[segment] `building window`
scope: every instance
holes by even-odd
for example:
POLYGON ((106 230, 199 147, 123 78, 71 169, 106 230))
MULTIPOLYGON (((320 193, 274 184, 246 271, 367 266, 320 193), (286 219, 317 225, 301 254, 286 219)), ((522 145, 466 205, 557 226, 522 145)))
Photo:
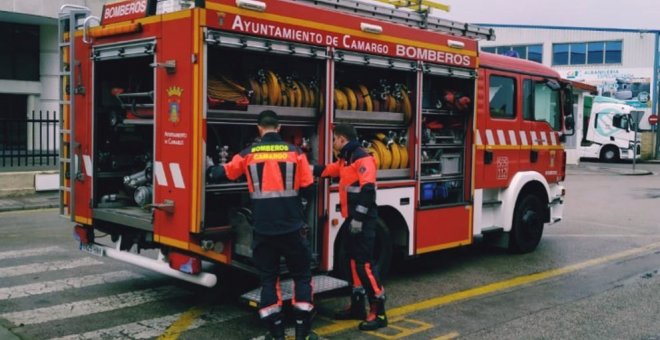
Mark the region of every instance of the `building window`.
POLYGON ((586 48, 586 44, 584 43, 573 43, 571 44, 570 45, 570 64, 573 65, 581 65, 586 63, 586 57, 587 53, 586 48))
POLYGON ((554 44, 553 47, 553 65, 568 65, 569 63, 569 44, 554 44))
POLYGON ((482 47, 481 50, 487 52, 510 56, 542 63, 542 44, 536 44, 534 45, 518 45, 496 46, 482 47))
POLYGON ((515 79, 501 76, 492 75, 489 79, 489 105, 491 117, 498 118, 506 118, 511 119, 515 118, 515 79))
POLYGON ((599 42, 565 43, 561 43, 553 44, 553 60, 552 64, 555 66, 568 65, 603 64, 616 64, 622 62, 622 41, 597 41, 599 42))
POLYGON ((0 79, 16 80, 35 81, 39 81, 39 57, 40 53, 39 46, 39 27, 34 25, 28 25, 9 23, 0 23, 0 79))

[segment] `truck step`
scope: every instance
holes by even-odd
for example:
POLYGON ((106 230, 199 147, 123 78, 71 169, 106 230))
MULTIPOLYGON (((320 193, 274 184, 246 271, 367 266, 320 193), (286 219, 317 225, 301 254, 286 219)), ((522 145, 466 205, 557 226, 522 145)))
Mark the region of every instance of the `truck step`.
MULTIPOLYGON (((315 294, 343 288, 348 286, 349 282, 325 275, 318 275, 312 277, 313 293, 315 294)), ((260 287, 245 293, 240 298, 247 302, 249 306, 254 307, 259 306, 261 289, 260 287)), ((293 279, 287 279, 279 282, 282 294, 282 300, 285 301, 291 300, 293 292, 293 279)))

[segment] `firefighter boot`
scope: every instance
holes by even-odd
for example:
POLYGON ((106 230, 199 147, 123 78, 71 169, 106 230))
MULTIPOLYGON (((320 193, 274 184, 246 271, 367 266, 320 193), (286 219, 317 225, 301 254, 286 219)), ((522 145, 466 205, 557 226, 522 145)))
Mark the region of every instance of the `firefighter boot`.
POLYGON ((386 317, 384 302, 385 304, 385 298, 383 297, 373 299, 370 303, 370 310, 368 314, 366 319, 359 324, 359 329, 365 331, 373 330, 385 327, 387 327, 388 323, 387 316, 386 317))
POLYGON ((305 311, 297 310, 294 312, 295 322, 295 340, 318 340, 318 335, 311 330, 312 311, 305 311))
POLYGON ((277 313, 267 317, 267 318, 263 319, 267 324, 269 332, 265 337, 266 340, 285 340, 285 334, 284 321, 281 313, 277 313))
POLYGON ((363 320, 366 318, 365 303, 365 292, 363 288, 354 289, 351 296, 351 300, 350 305, 346 307, 346 308, 335 313, 334 318, 337 320, 347 320, 352 319, 359 320, 363 320))

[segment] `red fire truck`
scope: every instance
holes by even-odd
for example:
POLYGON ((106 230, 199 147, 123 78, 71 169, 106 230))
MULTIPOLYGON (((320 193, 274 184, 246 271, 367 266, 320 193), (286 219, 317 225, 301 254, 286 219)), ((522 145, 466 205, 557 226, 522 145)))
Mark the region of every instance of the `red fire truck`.
MULTIPOLYGON (((282 137, 306 150, 310 163, 332 163, 332 126, 336 123, 354 124, 365 147, 376 157, 379 166, 377 200, 380 218, 376 255, 379 266, 386 271, 393 255, 413 256, 471 244, 477 237, 519 253, 535 250, 546 224, 561 220, 564 194, 565 154, 561 141, 572 129, 572 95, 569 83, 549 68, 524 60, 478 52, 478 39, 494 39, 492 30, 424 15, 419 12, 388 8, 351 0, 232 0, 180 1, 128 0, 105 5, 101 18, 93 17, 85 7, 62 6, 60 20, 61 92, 61 215, 70 216, 83 250, 124 261, 205 286, 214 286, 217 277, 202 267, 202 260, 251 270, 251 212, 246 183, 242 180, 213 184, 205 182, 205 158, 222 164, 257 138, 255 119, 259 112, 269 108, 280 115, 282 137)), ((329 180, 315 182, 316 198, 307 205, 316 270, 328 273, 345 259, 337 183, 329 180)))

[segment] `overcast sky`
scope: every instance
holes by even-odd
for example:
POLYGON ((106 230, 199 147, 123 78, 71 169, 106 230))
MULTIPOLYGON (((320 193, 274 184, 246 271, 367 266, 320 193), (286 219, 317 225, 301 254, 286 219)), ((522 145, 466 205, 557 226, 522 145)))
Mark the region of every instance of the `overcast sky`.
POLYGON ((470 23, 481 23, 527 25, 587 27, 660 30, 660 0, 431 0, 451 6, 449 13, 434 10, 434 15, 447 19, 470 23))

